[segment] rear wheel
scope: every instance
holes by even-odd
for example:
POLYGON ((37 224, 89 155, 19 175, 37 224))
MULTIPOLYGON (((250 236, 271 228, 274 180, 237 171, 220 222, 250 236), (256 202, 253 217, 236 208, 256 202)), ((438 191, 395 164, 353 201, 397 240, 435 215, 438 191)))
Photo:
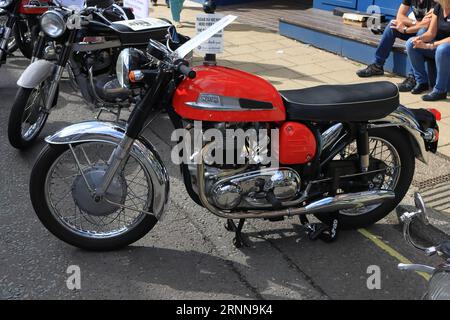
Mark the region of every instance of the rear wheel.
POLYGON ((149 173, 135 154, 131 153, 123 168, 112 181, 102 200, 92 198, 91 189, 98 187, 107 167, 107 162, 116 145, 112 143, 100 142, 87 142, 73 145, 73 154, 68 145, 47 145, 41 153, 31 173, 30 186, 30 196, 35 211, 39 219, 50 232, 60 239, 74 246, 89 250, 110 250, 117 249, 130 244, 141 238, 151 230, 158 221, 155 217, 142 211, 148 211, 151 206, 153 198, 153 186, 149 173))
MULTIPOLYGON (((339 211, 339 228, 346 229, 352 229, 369 226, 382 219, 394 209, 398 205, 405 195, 411 184, 415 169, 415 159, 414 152, 405 133, 396 128, 385 128, 381 129, 374 129, 369 131, 370 161, 375 161, 383 163, 386 168, 386 173, 382 174, 378 174, 368 183, 372 190, 382 189, 385 190, 390 190, 395 192, 395 198, 382 204, 371 205, 357 209, 345 210, 339 211)), ((357 154, 356 142, 351 142, 336 159, 347 159, 357 154)), ((318 214, 315 216, 325 223, 330 224, 332 219, 328 213, 318 214)))

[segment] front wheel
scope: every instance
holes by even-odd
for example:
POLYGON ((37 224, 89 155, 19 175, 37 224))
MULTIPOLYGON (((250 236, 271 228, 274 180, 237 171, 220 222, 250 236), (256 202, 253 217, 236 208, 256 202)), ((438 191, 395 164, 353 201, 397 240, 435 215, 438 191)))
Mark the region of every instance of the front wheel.
MULTIPOLYGON (((354 229, 369 226, 382 219, 394 209, 401 201, 410 187, 413 177, 415 169, 415 156, 408 137, 406 133, 397 128, 382 128, 369 130, 369 167, 375 163, 379 166, 386 168, 386 172, 382 174, 377 174, 369 183, 372 190, 381 189, 395 191, 395 198, 382 204, 371 205, 357 209, 345 210, 339 211, 339 228, 346 229, 354 229)), ((335 160, 343 160, 357 157, 357 153, 356 142, 351 142, 341 153, 335 160)), ((315 215, 323 222, 329 224, 332 222, 329 214, 325 213, 315 215)))
POLYGON ((42 83, 39 87, 31 89, 27 88, 19 87, 12 107, 10 113, 8 125, 8 137, 11 145, 16 148, 20 149, 24 149, 32 145, 45 125, 48 115, 45 105, 47 88, 47 81, 42 83))
POLYGON ((153 194, 153 186, 149 173, 137 155, 132 152, 121 169, 113 179, 103 198, 99 199, 94 199, 91 191, 97 188, 100 184, 108 166, 107 162, 117 144, 102 142, 86 142, 72 145, 72 149, 67 145, 47 145, 41 153, 32 170, 30 182, 30 194, 33 207, 39 219, 50 232, 60 239, 74 246, 89 250, 101 251, 117 249, 128 245, 140 239, 152 229, 157 222, 155 217, 147 213, 152 204, 153 194))

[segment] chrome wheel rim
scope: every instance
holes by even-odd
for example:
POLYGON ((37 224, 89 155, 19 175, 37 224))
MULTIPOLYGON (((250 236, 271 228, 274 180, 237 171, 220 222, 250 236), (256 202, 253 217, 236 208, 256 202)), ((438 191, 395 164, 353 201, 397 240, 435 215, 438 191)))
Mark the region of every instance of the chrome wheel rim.
POLYGON ((21 135, 23 139, 28 141, 32 139, 38 134, 45 123, 46 122, 47 114, 45 110, 45 85, 43 84, 37 88, 33 89, 27 101, 22 118, 21 122, 21 135))
MULTIPOLYGON (((70 148, 58 157, 51 167, 47 174, 45 186, 46 201, 53 216, 64 228, 82 237, 96 239, 116 237, 126 233, 140 223, 147 215, 141 211, 147 211, 152 201, 152 186, 150 177, 143 164, 131 153, 123 168, 119 173, 120 179, 124 181, 126 190, 123 201, 123 207, 118 207, 115 211, 100 215, 94 215, 84 211, 77 205, 73 193, 74 181, 82 176, 70 148)), ((101 142, 87 142, 73 147, 82 171, 87 172, 98 166, 106 166, 108 159, 116 145, 111 143, 101 142)))
MULTIPOLYGON (((398 183, 401 172, 401 162, 399 154, 393 145, 388 141, 379 137, 370 137, 369 140, 370 160, 377 159, 383 161, 386 166, 386 171, 383 175, 378 174, 372 181, 373 185, 379 185, 379 187, 375 187, 371 190, 385 190, 394 191, 398 183), (379 183, 382 178, 381 185, 379 183), (374 182, 375 179, 379 179, 378 180, 374 182)), ((342 215, 351 216, 357 216, 365 214, 374 210, 383 204, 375 204, 366 206, 356 209, 339 210, 342 215)), ((340 159, 344 159, 357 154, 356 142, 354 141, 346 147, 340 155, 340 159)))

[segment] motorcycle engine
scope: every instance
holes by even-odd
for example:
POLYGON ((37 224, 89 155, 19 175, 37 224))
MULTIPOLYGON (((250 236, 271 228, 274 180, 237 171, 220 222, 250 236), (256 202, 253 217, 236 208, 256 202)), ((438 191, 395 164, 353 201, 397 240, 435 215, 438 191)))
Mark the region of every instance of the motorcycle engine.
POLYGON ((113 57, 114 53, 107 50, 102 50, 102 51, 90 53, 86 53, 85 57, 88 66, 92 67, 92 73, 95 92, 103 100, 112 103, 127 100, 131 92, 129 89, 121 87, 117 79, 116 75, 111 72, 114 68, 113 57))
MULTIPOLYGON (((234 163, 209 163, 208 155, 204 155, 205 177, 205 193, 210 203, 223 210, 241 210, 266 209, 281 206, 290 205, 301 196, 301 180, 298 172, 290 168, 272 167, 268 164, 258 163, 258 158, 240 164, 234 163)), ((259 123, 216 123, 207 125, 222 132, 223 148, 215 146, 215 153, 220 152, 224 153, 223 159, 227 159, 225 154, 232 152, 236 159, 238 155, 244 153, 248 156, 258 154, 262 150, 257 150, 261 145, 254 145, 247 140, 243 147, 234 141, 230 141, 225 129, 241 130, 255 129, 256 131, 266 124, 259 123)), ((188 165, 189 171, 191 176, 192 186, 195 192, 199 192, 196 182, 197 165, 188 165)), ((203 141, 204 148, 210 141, 203 141)))

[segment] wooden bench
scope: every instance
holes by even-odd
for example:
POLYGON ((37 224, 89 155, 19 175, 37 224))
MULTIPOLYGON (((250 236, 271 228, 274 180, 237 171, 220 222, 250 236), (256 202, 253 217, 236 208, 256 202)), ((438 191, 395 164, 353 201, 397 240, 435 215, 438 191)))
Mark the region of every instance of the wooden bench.
MULTIPOLYGON (((293 11, 288 15, 279 19, 279 32, 283 35, 341 55, 366 64, 373 62, 375 51, 381 39, 381 35, 375 35, 367 28, 360 27, 344 24, 341 17, 333 15, 333 12, 312 8, 304 10, 299 10, 293 11)), ((394 45, 393 49, 393 53, 386 62, 385 69, 396 74, 405 75, 407 68, 406 62, 405 41, 398 39, 394 45)))

